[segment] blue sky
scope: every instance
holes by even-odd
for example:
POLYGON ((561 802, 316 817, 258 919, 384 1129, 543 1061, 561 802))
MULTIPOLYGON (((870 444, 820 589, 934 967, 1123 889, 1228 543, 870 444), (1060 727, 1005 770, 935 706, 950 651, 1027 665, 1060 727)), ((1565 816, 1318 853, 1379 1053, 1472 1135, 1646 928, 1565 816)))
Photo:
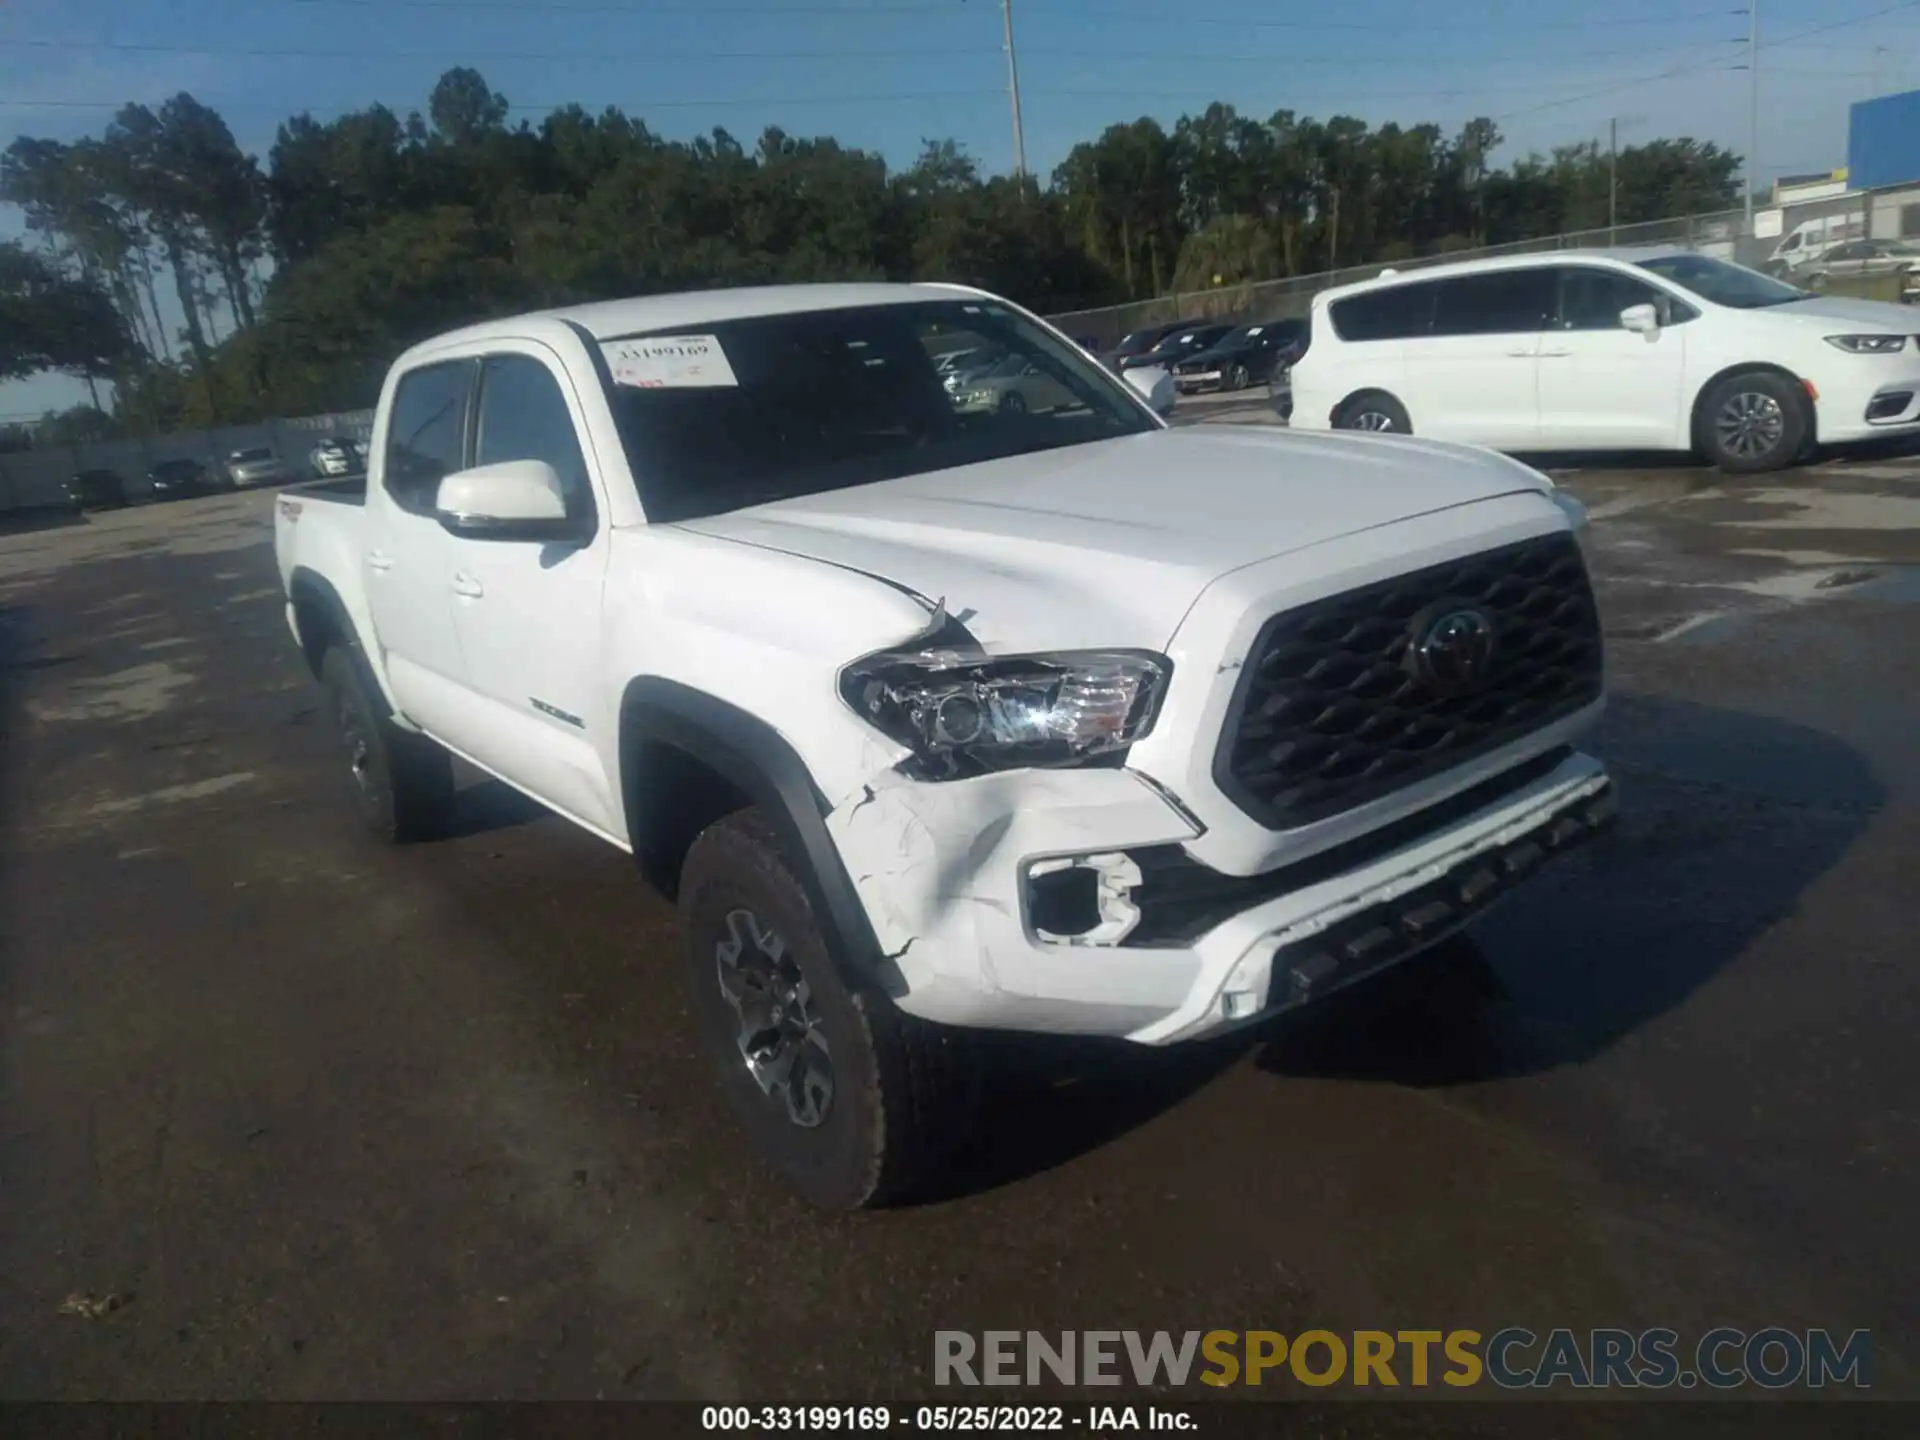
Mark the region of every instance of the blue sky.
MULTIPOLYGON (((0 0, 0 146, 19 133, 67 139, 98 132, 120 102, 157 101, 183 88, 223 112, 241 144, 265 160, 279 119, 303 107, 323 116, 380 101, 402 112, 422 106, 436 76, 453 64, 473 65, 530 120, 555 103, 616 104, 674 138, 722 125, 748 142, 771 122, 799 134, 827 133, 906 164, 925 138, 957 138, 991 171, 1013 163, 999 0, 143 0, 0 0)), ((1293 0, 1013 0, 1029 167, 1046 175, 1074 143, 1113 122, 1150 114, 1167 123, 1217 97, 1262 118, 1278 108, 1452 127, 1478 113, 1497 117, 1512 153, 1605 135, 1609 116, 1621 120, 1621 142, 1684 133, 1747 150, 1748 106, 1743 0, 1488 0, 1475 7, 1443 7, 1426 0, 1350 0, 1336 7, 1293 0)), ((1860 23, 1895 0, 1762 0, 1760 174, 1820 170, 1844 162, 1848 102, 1920 84, 1920 2, 1860 23)), ((0 417, 73 400, 73 386, 49 379, 0 388, 0 417)), ((18 233, 19 213, 0 206, 0 234, 18 233)))

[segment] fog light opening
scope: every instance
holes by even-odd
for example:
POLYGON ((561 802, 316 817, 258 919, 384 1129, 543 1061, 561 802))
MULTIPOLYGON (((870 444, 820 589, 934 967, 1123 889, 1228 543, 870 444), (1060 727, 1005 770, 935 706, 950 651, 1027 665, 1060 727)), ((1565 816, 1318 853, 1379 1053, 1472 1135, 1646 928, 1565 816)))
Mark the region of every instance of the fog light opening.
POLYGON ((1115 852, 1073 857, 1061 857, 1034 862, 1027 871, 1027 914, 1037 936, 1043 943, 1074 946, 1115 946, 1137 927, 1142 914, 1131 898, 1142 877, 1138 864, 1125 853, 1115 852))

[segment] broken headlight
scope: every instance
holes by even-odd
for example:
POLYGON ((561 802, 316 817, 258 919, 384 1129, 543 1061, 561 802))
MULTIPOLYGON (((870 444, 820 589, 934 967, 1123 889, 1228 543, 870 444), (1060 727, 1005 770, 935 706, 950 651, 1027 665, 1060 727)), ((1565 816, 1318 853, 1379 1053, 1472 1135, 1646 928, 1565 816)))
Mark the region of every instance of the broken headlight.
POLYGON ((883 652, 849 665, 841 675, 841 695, 861 718, 914 753, 902 769, 920 779, 954 779, 1001 769, 1067 765, 1123 750, 1150 730, 1173 666, 1167 658, 1147 651, 1107 650, 996 657, 950 650, 929 650, 915 653, 883 652))

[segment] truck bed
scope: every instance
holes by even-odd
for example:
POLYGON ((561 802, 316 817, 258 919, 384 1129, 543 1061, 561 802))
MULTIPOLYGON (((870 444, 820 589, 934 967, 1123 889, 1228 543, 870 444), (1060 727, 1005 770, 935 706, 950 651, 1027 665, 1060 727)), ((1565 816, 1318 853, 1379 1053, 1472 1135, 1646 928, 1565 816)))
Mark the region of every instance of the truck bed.
POLYGON ((300 498, 345 504, 364 505, 367 493, 367 479, 364 474, 310 482, 282 488, 280 493, 300 498))

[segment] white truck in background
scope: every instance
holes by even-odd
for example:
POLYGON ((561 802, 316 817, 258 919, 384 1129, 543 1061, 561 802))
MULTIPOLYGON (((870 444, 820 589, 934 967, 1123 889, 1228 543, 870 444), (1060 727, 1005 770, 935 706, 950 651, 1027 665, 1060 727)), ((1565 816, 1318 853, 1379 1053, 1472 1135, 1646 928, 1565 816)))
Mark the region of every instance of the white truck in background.
POLYGON ((831 1208, 880 1204, 909 1192, 964 1133, 970 1028, 1123 1037, 1147 1046, 1192 1041, 1289 1010, 1426 949, 1609 818, 1614 799, 1604 767, 1575 747, 1604 704, 1601 630, 1576 535, 1580 510, 1533 469, 1492 453, 1410 439, 1167 425, 1139 395, 1045 323, 993 296, 956 287, 859 285, 727 290, 590 305, 479 325, 409 349, 384 381, 366 480, 300 487, 277 500, 276 546, 293 637, 331 693, 361 818, 389 840, 431 837, 452 806, 456 754, 624 851, 679 909, 694 1014, 756 1150, 808 1198, 831 1208), (930 356, 978 341, 1028 356, 1058 392, 1048 407, 963 408, 945 392, 930 356))

